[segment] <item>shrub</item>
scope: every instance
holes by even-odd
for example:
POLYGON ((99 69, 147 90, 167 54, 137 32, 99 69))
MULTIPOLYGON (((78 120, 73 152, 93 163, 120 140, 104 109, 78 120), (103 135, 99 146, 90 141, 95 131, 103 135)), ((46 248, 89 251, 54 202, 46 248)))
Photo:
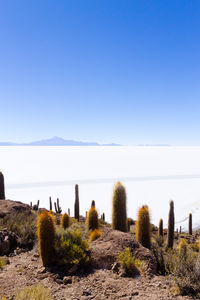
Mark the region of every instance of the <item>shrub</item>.
POLYGON ((125 273, 125 275, 127 275, 131 276, 139 274, 141 272, 143 275, 147 270, 147 265, 145 261, 133 258, 130 248, 126 247, 124 250, 119 253, 117 257, 117 261, 120 265, 120 266, 125 273))
POLYGON ((43 286, 39 284, 38 285, 34 285, 29 287, 27 287, 18 292, 17 293, 14 299, 17 300, 53 300, 53 299, 50 294, 48 290, 43 286))
POLYGON ((188 245, 186 240, 184 239, 180 241, 178 247, 178 251, 180 259, 186 259, 187 257, 187 253, 188 245))
POLYGON ((168 248, 173 248, 174 238, 174 222, 175 224, 174 217, 174 202, 172 201, 170 201, 170 207, 168 221, 168 227, 167 244, 168 248))
POLYGON ((53 215, 47 211, 43 211, 38 217, 37 223, 38 239, 40 256, 42 260, 43 266, 47 266, 51 265, 54 259, 54 250, 55 230, 55 221, 53 215))
POLYGON ((112 227, 114 230, 118 230, 123 232, 127 232, 127 221, 126 202, 126 192, 124 186, 119 182, 117 182, 114 187, 113 191, 112 204, 112 227))
POLYGON ((138 241, 140 243, 145 247, 150 249, 151 247, 151 231, 150 216, 148 206, 143 206, 139 209, 136 225, 136 238, 138 241))
POLYGON ((89 236, 89 241, 91 242, 99 238, 102 234, 100 230, 98 229, 96 229, 92 231, 89 236))
POLYGON ((10 231, 14 232, 19 238, 18 242, 20 247, 30 250, 32 249, 36 241, 36 221, 38 213, 35 211, 30 211, 15 212, 8 214, 3 218, 0 218, 0 231, 4 228, 6 228, 10 231))
POLYGON ((1 256, 0 258, 0 270, 3 269, 6 264, 3 258, 1 256))
POLYGON ((68 228, 70 224, 70 220, 69 215, 65 213, 65 214, 61 216, 61 227, 65 229, 68 228))
POLYGON ((89 262, 89 257, 87 249, 88 249, 88 245, 87 241, 82 239, 82 234, 80 230, 76 229, 69 229, 65 230, 61 228, 56 232, 55 250, 57 259, 57 263, 61 265, 65 265, 68 267, 70 267, 74 265, 83 266, 89 262))
POLYGON ((87 227, 87 228, 90 232, 90 230, 92 231, 99 228, 98 219, 98 215, 97 211, 94 206, 91 206, 91 207, 87 215, 86 223, 87 227))

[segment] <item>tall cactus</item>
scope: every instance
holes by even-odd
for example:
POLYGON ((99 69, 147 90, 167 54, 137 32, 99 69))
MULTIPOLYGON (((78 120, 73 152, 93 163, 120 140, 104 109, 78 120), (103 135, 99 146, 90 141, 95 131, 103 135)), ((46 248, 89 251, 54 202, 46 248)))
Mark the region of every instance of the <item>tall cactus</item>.
POLYGON ((98 217, 98 213, 94 206, 92 206, 89 211, 87 215, 86 223, 87 227, 87 229, 92 231, 99 228, 98 217))
POLYGON ((136 227, 136 238, 138 241, 140 243, 145 247, 149 249, 151 248, 151 230, 150 215, 149 211, 148 206, 144 205, 139 209, 137 218, 136 227))
POLYGON ((112 227, 114 230, 118 230, 123 232, 127 232, 127 220, 126 201, 126 192, 124 186, 119 182, 117 182, 114 187, 113 191, 112 204, 112 227))
POLYGON ((53 263, 54 255, 54 251, 55 231, 55 222, 54 218, 52 214, 46 211, 44 211, 38 216, 37 223, 37 227, 38 239, 40 256, 42 260, 42 262, 44 266, 48 266, 52 264, 53 263))
POLYGON ((174 228, 175 224, 174 215, 174 202, 172 201, 170 201, 170 207, 168 221, 168 230, 167 243, 167 247, 172 249, 173 248, 174 238, 174 228))
POLYGON ((162 237, 163 237, 163 221, 161 218, 159 222, 158 235, 162 237))
POLYGON ((75 219, 79 221, 79 188, 77 183, 75 186, 75 198, 74 211, 74 215, 75 219))
POLYGON ((52 201, 50 196, 49 199, 49 210, 52 211, 52 201))
POLYGON ((2 172, 0 172, 0 200, 6 199, 5 198, 5 190, 4 181, 4 177, 2 172))
POLYGON ((189 220, 188 229, 189 235, 192 235, 192 213, 190 213, 189 216, 189 220))

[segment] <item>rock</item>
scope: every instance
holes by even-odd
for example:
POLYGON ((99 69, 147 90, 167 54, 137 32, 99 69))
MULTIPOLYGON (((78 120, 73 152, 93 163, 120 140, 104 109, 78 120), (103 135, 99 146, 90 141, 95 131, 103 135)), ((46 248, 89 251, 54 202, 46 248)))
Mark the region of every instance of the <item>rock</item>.
POLYGON ((91 295, 91 291, 89 289, 85 289, 84 288, 83 293, 82 295, 86 296, 90 296, 91 295))
POLYGON ((55 282, 59 284, 63 284, 63 280, 59 279, 55 279, 55 282))
POLYGON ((91 263, 94 268, 99 269, 111 269, 114 263, 116 262, 116 258, 119 252, 123 251, 125 247, 129 247, 132 254, 135 258, 146 261, 147 267, 147 274, 156 274, 157 264, 154 256, 152 252, 148 249, 144 247, 138 242, 135 239, 131 233, 125 233, 120 231, 109 229, 105 229, 101 237, 91 243, 92 248, 91 251, 91 263))
POLYGON ((63 283, 66 284, 71 284, 72 282, 72 277, 68 276, 65 276, 63 279, 63 283))
POLYGON ((6 228, 1 231, 0 232, 0 256, 7 255, 13 251, 17 247, 18 241, 18 237, 15 233, 8 231, 6 228))

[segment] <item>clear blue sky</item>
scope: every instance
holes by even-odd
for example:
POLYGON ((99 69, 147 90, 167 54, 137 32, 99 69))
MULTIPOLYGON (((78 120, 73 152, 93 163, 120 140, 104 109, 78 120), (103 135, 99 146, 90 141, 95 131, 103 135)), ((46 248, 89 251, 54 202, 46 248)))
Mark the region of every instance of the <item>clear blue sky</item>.
POLYGON ((0 110, 1 120, 0 141, 31 141, 51 137, 56 135, 68 139, 103 142, 116 142, 133 145, 143 143, 168 143, 174 145, 200 145, 200 0, 166 0, 70 0, 1 0, 0 5, 0 110))

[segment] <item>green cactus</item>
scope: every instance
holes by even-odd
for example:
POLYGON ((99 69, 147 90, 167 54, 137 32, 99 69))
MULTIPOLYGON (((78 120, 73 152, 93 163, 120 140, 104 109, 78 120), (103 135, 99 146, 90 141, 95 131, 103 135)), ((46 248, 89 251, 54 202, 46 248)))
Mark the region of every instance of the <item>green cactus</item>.
POLYGON ((143 245, 145 247, 149 249, 151 248, 151 230, 150 215, 149 211, 148 206, 144 205, 139 209, 136 224, 136 237, 137 241, 143 245))
POLYGON ((38 217, 37 224, 37 229, 39 248, 40 256, 42 260, 43 265, 45 266, 49 266, 53 263, 54 257, 54 251, 55 231, 55 221, 53 215, 47 211, 43 211, 38 217))
POLYGON ((163 237, 163 221, 161 218, 159 222, 158 235, 162 237, 163 237))
POLYGON ((126 192, 124 186, 119 182, 117 183, 116 183, 113 190, 112 205, 112 227, 114 230, 118 230, 123 232, 127 232, 127 221, 126 202, 126 192))
POLYGON ((75 186, 75 200, 74 209, 74 213, 75 219, 79 221, 79 188, 77 183, 75 186))
POLYGON ((99 228, 98 218, 98 214, 97 211, 94 206, 92 206, 87 214, 86 224, 87 228, 90 232, 90 230, 92 231, 99 228))
POLYGON ((174 228, 175 224, 174 215, 174 202, 172 201, 170 201, 170 207, 168 221, 168 228, 167 243, 167 247, 172 249, 173 248, 174 238, 174 228))
POLYGON ((62 215, 61 218, 61 227, 65 229, 69 227, 70 223, 70 219, 68 213, 67 215, 66 213, 62 215))
POLYGON ((192 235, 192 213, 190 213, 189 216, 188 230, 189 235, 192 235))
POLYGON ((4 181, 4 177, 2 172, 0 172, 0 200, 6 199, 5 198, 5 190, 4 181))

